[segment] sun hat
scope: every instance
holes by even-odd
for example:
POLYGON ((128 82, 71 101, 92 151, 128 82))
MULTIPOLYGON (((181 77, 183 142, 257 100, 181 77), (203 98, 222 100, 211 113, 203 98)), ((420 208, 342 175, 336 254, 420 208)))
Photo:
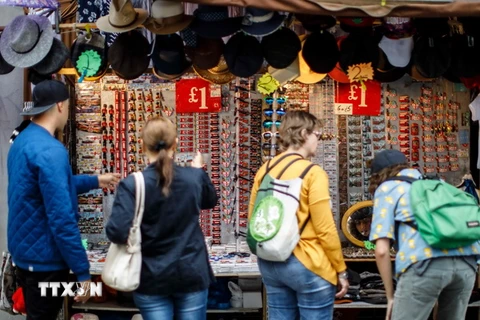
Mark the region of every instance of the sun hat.
POLYGON ((105 16, 101 17, 96 21, 96 25, 99 29, 103 31, 112 33, 119 32, 126 32, 135 29, 146 21, 148 17, 148 13, 145 9, 134 8, 132 2, 129 0, 112 0, 110 4, 109 14, 105 16))

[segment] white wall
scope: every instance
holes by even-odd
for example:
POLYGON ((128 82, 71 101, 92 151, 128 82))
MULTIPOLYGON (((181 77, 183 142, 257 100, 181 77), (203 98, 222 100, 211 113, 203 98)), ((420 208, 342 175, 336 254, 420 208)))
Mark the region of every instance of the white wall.
MULTIPOLYGON (((7 246, 6 232, 8 207, 7 206, 7 170, 6 165, 9 146, 8 140, 14 128, 20 124, 21 120, 19 113, 21 111, 23 103, 23 69, 15 68, 12 72, 6 75, 0 75, 0 252, 6 250, 7 246)), ((23 14, 23 9, 14 7, 0 7, 0 26, 4 26, 10 22, 14 17, 23 14)), ((0 311, 0 320, 20 320, 25 318, 20 316, 9 316, 7 313, 0 311)))

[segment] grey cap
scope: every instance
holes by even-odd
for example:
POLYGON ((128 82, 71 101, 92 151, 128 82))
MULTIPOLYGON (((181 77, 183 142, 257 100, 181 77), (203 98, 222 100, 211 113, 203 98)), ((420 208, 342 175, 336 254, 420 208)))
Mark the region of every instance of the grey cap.
POLYGON ((383 150, 376 154, 371 164, 371 170, 372 174, 379 172, 385 168, 400 164, 407 164, 408 160, 404 154, 398 150, 383 150))
POLYGON ((69 93, 66 85, 59 81, 55 80, 46 80, 41 82, 34 87, 32 95, 33 97, 33 107, 27 110, 25 110, 19 115, 28 116, 32 116, 40 114, 48 110, 56 104, 56 103, 66 101, 69 97, 69 93))

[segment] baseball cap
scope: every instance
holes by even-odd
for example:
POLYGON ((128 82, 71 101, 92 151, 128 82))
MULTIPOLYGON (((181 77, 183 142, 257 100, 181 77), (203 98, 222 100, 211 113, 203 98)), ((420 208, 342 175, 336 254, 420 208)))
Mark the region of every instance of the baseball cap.
POLYGON ((401 152, 397 150, 383 150, 376 154, 372 162, 371 166, 371 170, 372 174, 379 172, 385 168, 400 164, 407 164, 408 162, 406 156, 401 152))
POLYGON ((55 80, 46 80, 41 82, 34 87, 32 95, 33 97, 33 106, 28 109, 24 110, 20 115, 27 116, 31 116, 40 114, 48 110, 56 104, 56 103, 66 101, 69 97, 69 93, 66 85, 59 81, 55 80))

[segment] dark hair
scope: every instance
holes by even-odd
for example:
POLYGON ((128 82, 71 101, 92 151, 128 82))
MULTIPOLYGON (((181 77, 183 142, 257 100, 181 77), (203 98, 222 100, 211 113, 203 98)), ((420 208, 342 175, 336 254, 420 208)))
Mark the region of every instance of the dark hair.
POLYGON ((176 129, 174 124, 169 119, 161 117, 157 117, 148 121, 143 128, 141 135, 143 142, 144 150, 147 150, 153 154, 158 154, 158 157, 155 163, 155 167, 159 177, 158 180, 158 184, 162 186, 162 193, 166 196, 168 196, 170 192, 170 188, 173 178, 173 160, 169 156, 169 152, 176 143, 176 129))
POLYGON ((320 123, 318 119, 312 114, 305 111, 294 110, 296 111, 288 111, 285 115, 281 121, 281 124, 279 128, 279 136, 280 134, 279 143, 284 151, 285 150, 292 146, 296 148, 300 148, 305 142, 305 138, 302 135, 302 130, 306 130, 307 134, 311 134, 314 130, 320 128, 320 123))
POLYGON ((389 178, 397 175, 401 170, 411 167, 407 164, 400 164, 396 165, 385 168, 378 172, 371 175, 369 188, 369 192, 373 195, 380 184, 382 184, 385 180, 389 178))

